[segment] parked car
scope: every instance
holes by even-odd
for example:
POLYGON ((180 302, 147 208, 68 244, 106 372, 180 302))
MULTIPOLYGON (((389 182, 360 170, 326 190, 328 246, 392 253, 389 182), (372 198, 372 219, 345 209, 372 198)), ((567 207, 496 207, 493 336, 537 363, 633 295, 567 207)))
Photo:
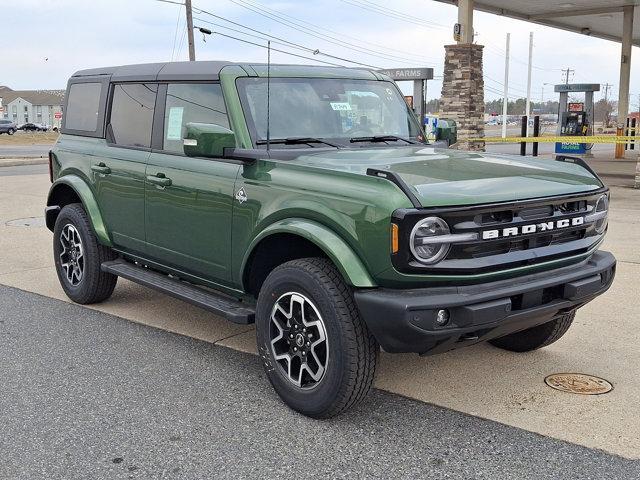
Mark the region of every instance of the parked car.
POLYGON ((380 347, 389 352, 439 353, 485 341, 504 349, 522 353, 549 345, 567 333, 578 309, 610 288, 617 263, 611 254, 599 249, 607 230, 609 190, 582 160, 560 157, 561 161, 434 148, 425 142, 421 128, 392 79, 365 69, 275 65, 254 64, 215 62, 182 62, 93 69, 76 73, 68 82, 61 137, 49 155, 52 184, 45 209, 46 225, 53 233, 54 262, 61 286, 71 300, 85 305, 109 299, 120 276, 186 301, 240 324, 256 323, 257 351, 273 388, 291 408, 315 418, 331 417, 361 402, 373 384, 380 347))
POLYGON ((29 122, 23 124, 18 127, 19 130, 28 131, 47 131, 47 127, 43 126, 44 125, 29 122))
POLYGON ((9 135, 13 135, 16 131, 17 129, 17 125, 13 121, 5 119, 0 119, 0 134, 5 133, 9 135))

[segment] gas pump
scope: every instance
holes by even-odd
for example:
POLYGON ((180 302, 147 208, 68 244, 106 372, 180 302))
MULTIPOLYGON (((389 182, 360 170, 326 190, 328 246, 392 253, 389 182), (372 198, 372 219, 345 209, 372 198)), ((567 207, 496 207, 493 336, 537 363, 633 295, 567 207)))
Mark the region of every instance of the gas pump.
POLYGON ((588 125, 586 117, 586 112, 582 111, 577 112, 565 112, 562 114, 561 127, 561 134, 564 136, 585 136, 588 130, 588 125))
MULTIPOLYGON (((592 129, 593 109, 593 92, 599 91, 600 84, 564 84, 555 86, 555 91, 560 93, 559 110, 559 121, 557 134, 562 136, 577 137, 582 137, 589 135, 592 129), (568 95, 571 92, 585 92, 585 103, 568 103, 568 95)), ((580 141, 576 138, 576 142, 569 142, 565 143, 557 142, 555 146, 555 153, 560 154, 586 155, 592 146, 580 141)))
MULTIPOLYGON (((561 118, 561 122, 559 126, 561 136, 574 136, 578 137, 587 135, 589 131, 589 126, 587 114, 584 110, 584 104, 580 103, 569 103, 569 107, 568 111, 563 112, 561 118)), ((585 154, 587 150, 585 143, 556 143, 556 153, 562 153, 585 154)))
MULTIPOLYGON (((589 119, 583 103, 569 103, 567 111, 562 112, 559 127, 559 134, 563 136, 577 136, 575 137, 585 136, 589 133, 590 129, 589 119)), ((558 143, 556 145, 556 153, 586 154, 588 149, 586 144, 578 142, 574 143, 558 143)))

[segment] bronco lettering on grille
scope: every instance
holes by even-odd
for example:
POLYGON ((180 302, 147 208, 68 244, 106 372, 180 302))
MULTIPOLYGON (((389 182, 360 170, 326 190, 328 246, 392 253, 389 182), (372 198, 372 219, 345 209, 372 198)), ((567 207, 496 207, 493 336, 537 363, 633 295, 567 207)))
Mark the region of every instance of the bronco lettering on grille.
POLYGON ((488 230, 482 231, 482 239, 484 240, 511 237, 522 235, 555 230, 583 225, 586 221, 582 215, 581 217, 576 217, 554 221, 550 221, 534 224, 530 224, 514 227, 509 227, 501 229, 488 230))

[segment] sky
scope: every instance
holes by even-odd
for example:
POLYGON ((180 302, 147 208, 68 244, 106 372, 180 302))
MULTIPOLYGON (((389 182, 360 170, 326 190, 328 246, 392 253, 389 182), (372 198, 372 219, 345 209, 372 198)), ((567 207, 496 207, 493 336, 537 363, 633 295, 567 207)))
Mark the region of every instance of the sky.
MULTIPOLYGON (((227 20, 222 20, 206 13, 194 13, 194 25, 264 45, 264 39, 243 35, 228 28, 257 35, 256 30, 309 49, 302 50, 273 42, 272 47, 311 57, 307 60, 272 51, 272 63, 313 63, 314 59, 355 66, 345 61, 311 54, 314 50, 355 62, 381 68, 404 67, 434 67, 436 77, 443 75, 444 45, 453 43, 452 30, 457 18, 457 8, 430 0, 318 0, 312 1, 252 0, 193 0, 194 10, 202 9, 227 20), (255 29, 250 32, 227 21, 255 29), (290 23, 286 25, 276 22, 275 17, 290 23), (226 30, 207 21, 226 26, 226 30)), ((0 84, 15 89, 62 89, 68 78, 76 70, 102 66, 188 59, 184 7, 154 0, 21 0, 2 10, 3 44, 11 43, 11 48, 0 48, 0 84)), ((561 69, 569 68, 575 71, 570 78, 573 82, 612 84, 608 98, 618 99, 620 44, 484 13, 475 12, 476 42, 484 46, 485 99, 501 98, 503 89, 505 37, 507 32, 511 32, 511 51, 509 96, 514 99, 526 96, 529 31, 534 33, 532 101, 556 99, 552 85, 563 81, 561 69)), ((213 33, 203 41, 203 35, 197 32, 195 37, 197 60, 266 61, 266 49, 213 33)), ((640 109, 640 48, 634 47, 632 56, 631 109, 640 109)), ((427 98, 440 97, 441 80, 437 78, 428 82, 427 98)), ((410 85, 406 83, 400 87, 410 94, 410 85)), ((603 91, 596 95, 596 100, 603 96, 603 91)))

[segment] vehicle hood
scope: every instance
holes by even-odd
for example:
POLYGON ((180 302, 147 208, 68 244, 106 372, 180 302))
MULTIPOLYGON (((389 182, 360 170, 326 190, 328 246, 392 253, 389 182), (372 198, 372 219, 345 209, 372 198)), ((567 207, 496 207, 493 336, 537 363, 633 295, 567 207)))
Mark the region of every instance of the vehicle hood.
POLYGON ((590 191, 603 186, 599 179, 580 165, 547 159, 441 149, 425 146, 409 146, 407 147, 355 149, 318 152, 298 157, 293 163, 333 170, 365 175, 368 168, 392 171, 399 175, 413 192, 423 206, 466 205, 529 199, 590 191))

